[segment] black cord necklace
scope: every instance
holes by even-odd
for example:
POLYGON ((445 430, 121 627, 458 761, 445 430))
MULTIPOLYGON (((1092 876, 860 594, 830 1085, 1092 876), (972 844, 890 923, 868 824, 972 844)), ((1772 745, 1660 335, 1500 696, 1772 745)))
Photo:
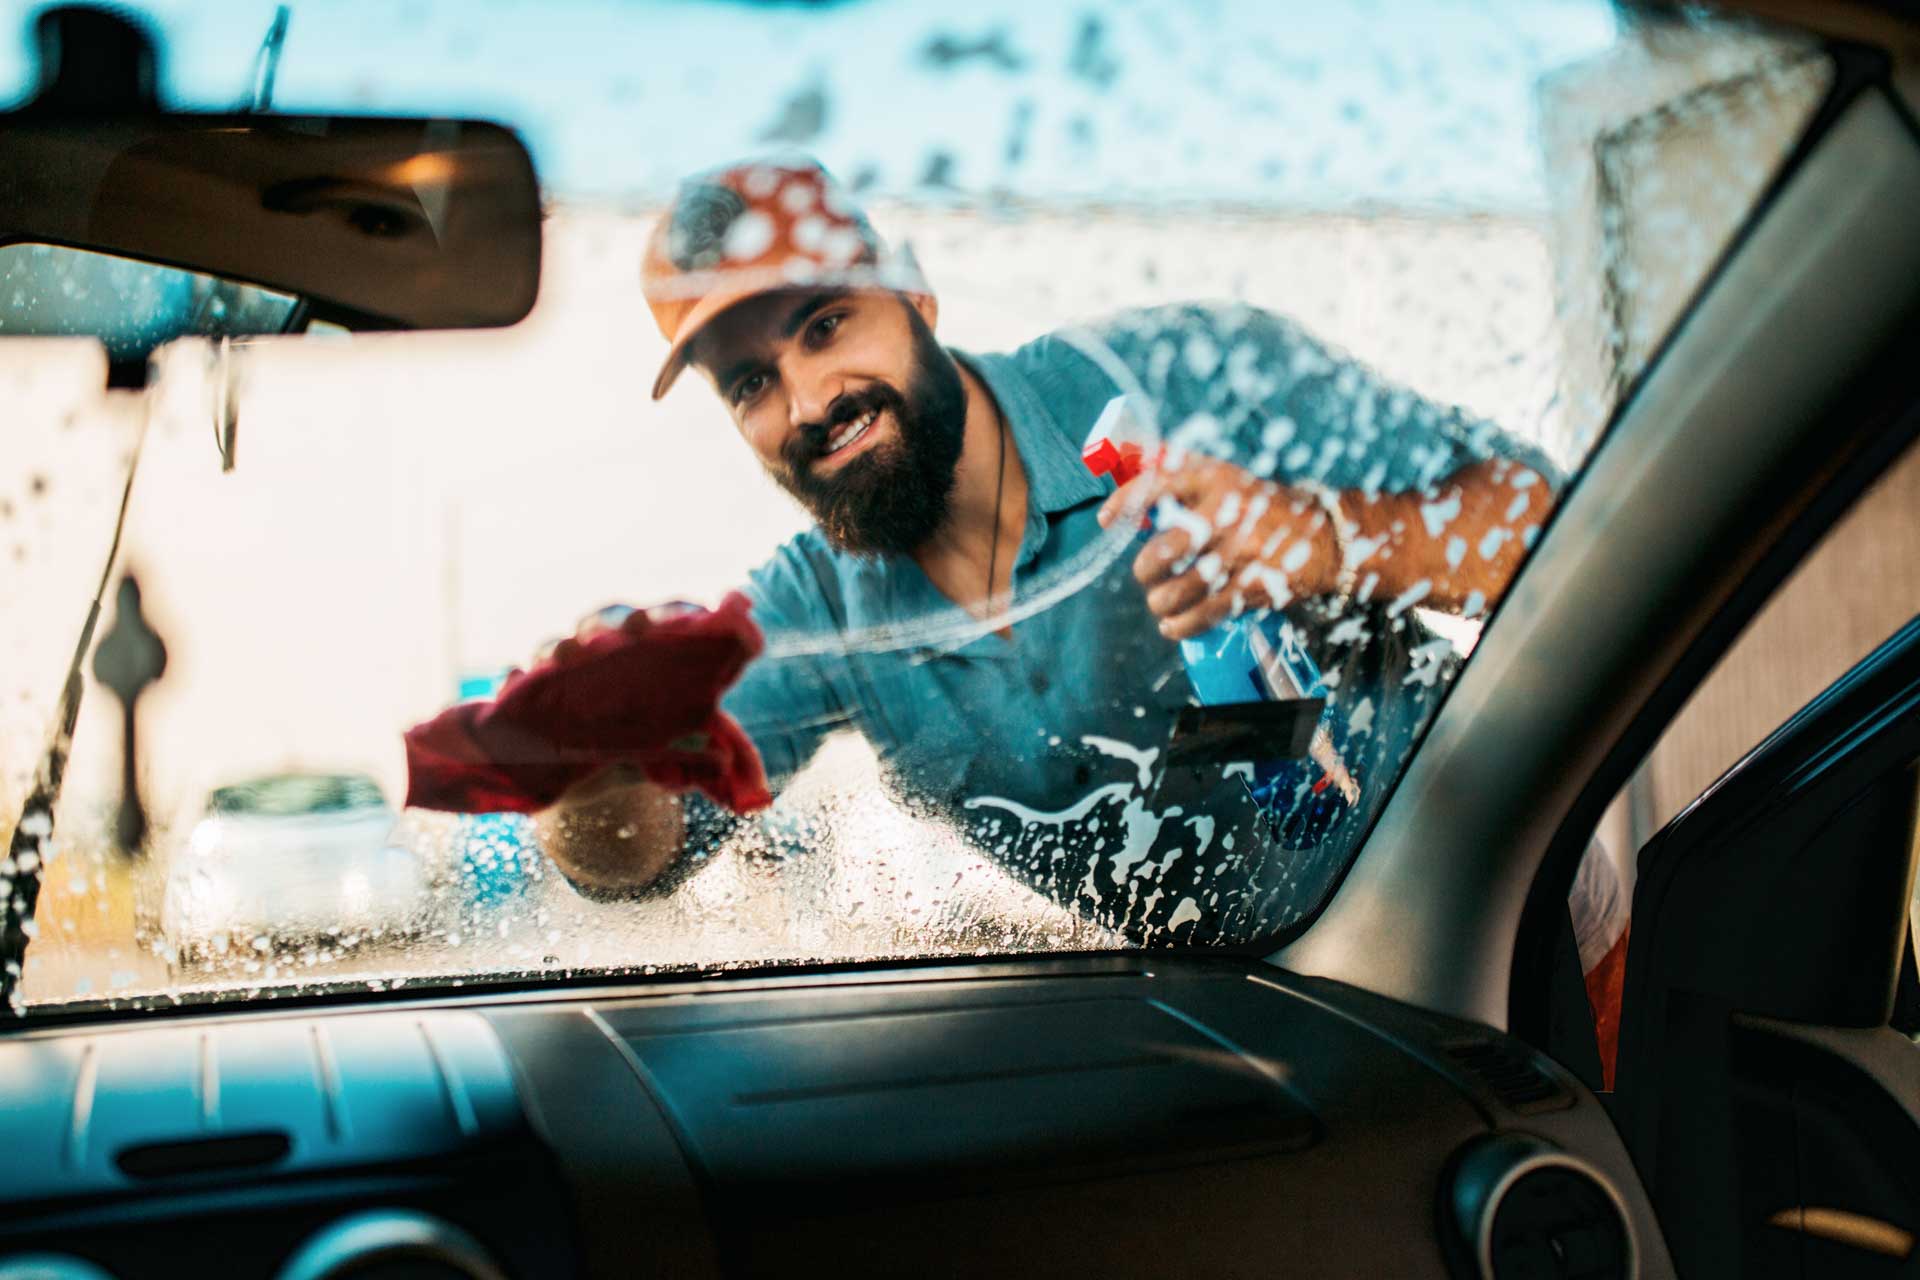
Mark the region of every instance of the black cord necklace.
POLYGON ((986 594, 989 616, 991 616, 997 568, 997 555, 1000 538, 999 520, 1001 515, 1005 473, 1004 469, 1006 434, 1005 422, 1003 418, 999 423, 998 472, 996 484, 996 495, 992 526, 992 540, 986 594))

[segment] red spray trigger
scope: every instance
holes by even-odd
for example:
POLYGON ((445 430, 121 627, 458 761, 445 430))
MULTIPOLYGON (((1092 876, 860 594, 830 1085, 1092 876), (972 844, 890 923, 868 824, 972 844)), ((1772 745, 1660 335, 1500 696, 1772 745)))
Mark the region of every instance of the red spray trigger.
POLYGON ((1089 442, 1083 450, 1083 461, 1095 476, 1113 475, 1116 485, 1126 485, 1146 468, 1143 451, 1139 445, 1131 443, 1116 444, 1105 438, 1089 442))
MULTIPOLYGON (((1149 455, 1147 448, 1153 442, 1133 410, 1129 398, 1123 395, 1112 398, 1104 408, 1083 445, 1082 459, 1094 476, 1112 476, 1117 487, 1126 485, 1159 459, 1158 447, 1149 455)), ((1151 520, 1143 517, 1142 528, 1151 527, 1151 520)))

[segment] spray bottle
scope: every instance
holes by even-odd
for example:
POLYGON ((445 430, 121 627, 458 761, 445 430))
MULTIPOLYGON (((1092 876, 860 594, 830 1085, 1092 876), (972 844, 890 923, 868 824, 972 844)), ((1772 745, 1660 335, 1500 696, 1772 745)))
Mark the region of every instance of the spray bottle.
MULTIPOLYGON (((1218 706, 1268 699, 1325 698, 1330 689, 1291 622, 1278 609, 1229 619, 1204 634, 1181 641, 1178 647, 1197 701, 1205 705, 1218 706)), ((1330 701, 1312 736, 1306 759, 1254 760, 1244 781, 1257 804, 1275 825, 1284 847, 1305 848, 1318 844, 1334 823, 1359 801, 1360 789, 1333 741, 1338 719, 1330 701)), ((1117 396, 1106 405, 1083 445, 1083 461, 1096 476, 1111 475, 1118 486, 1125 484, 1157 461, 1158 449, 1129 408, 1127 396, 1117 396)), ((1157 509, 1146 525, 1156 528, 1165 513, 1157 509)))

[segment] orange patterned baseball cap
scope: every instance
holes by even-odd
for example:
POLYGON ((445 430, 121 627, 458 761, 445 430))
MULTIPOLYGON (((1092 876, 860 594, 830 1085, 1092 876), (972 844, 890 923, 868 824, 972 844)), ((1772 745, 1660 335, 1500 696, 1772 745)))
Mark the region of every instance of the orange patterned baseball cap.
POLYGON ((642 266, 643 289, 654 318, 671 347, 653 386, 652 399, 662 398, 686 364, 688 343, 718 314, 741 301, 764 293, 816 285, 887 288, 910 293, 930 293, 910 251, 891 253, 858 208, 819 163, 807 161, 749 162, 702 173, 686 179, 650 236, 642 266))

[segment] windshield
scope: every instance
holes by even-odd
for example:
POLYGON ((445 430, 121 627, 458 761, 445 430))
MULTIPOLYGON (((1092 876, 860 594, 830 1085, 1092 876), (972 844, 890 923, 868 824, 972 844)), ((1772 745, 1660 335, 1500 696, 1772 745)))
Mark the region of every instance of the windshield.
POLYGON ((284 327, 295 301, 282 294, 201 274, 46 244, 0 245, 0 334, 23 336, 98 334, 112 359, 129 359, 174 338, 190 334, 277 332, 284 327))
MULTIPOLYGON (((1343 873, 1586 455, 1827 91, 1827 60, 1796 40, 1705 17, 1629 20, 1604 0, 1288 9, 1263 3, 831 4, 293 5, 273 106, 491 116, 522 131, 547 196, 539 305, 509 331, 172 342, 145 391, 100 393, 100 362, 64 342, 0 343, 0 378, 33 391, 0 516, 15 535, 7 598, 34 600, 35 634, 8 635, 0 809, 18 872, 43 870, 15 1003, 174 999, 523 976, 1151 946, 1263 946, 1310 918, 1343 873), (83 695, 57 791, 45 770, 74 643, 83 695), (83 629, 136 451, 120 549, 96 631, 83 629)), ((200 7, 152 5, 174 105, 226 109, 246 95, 274 5, 200 7)), ((0 61, 21 96, 31 67, 0 61)))

